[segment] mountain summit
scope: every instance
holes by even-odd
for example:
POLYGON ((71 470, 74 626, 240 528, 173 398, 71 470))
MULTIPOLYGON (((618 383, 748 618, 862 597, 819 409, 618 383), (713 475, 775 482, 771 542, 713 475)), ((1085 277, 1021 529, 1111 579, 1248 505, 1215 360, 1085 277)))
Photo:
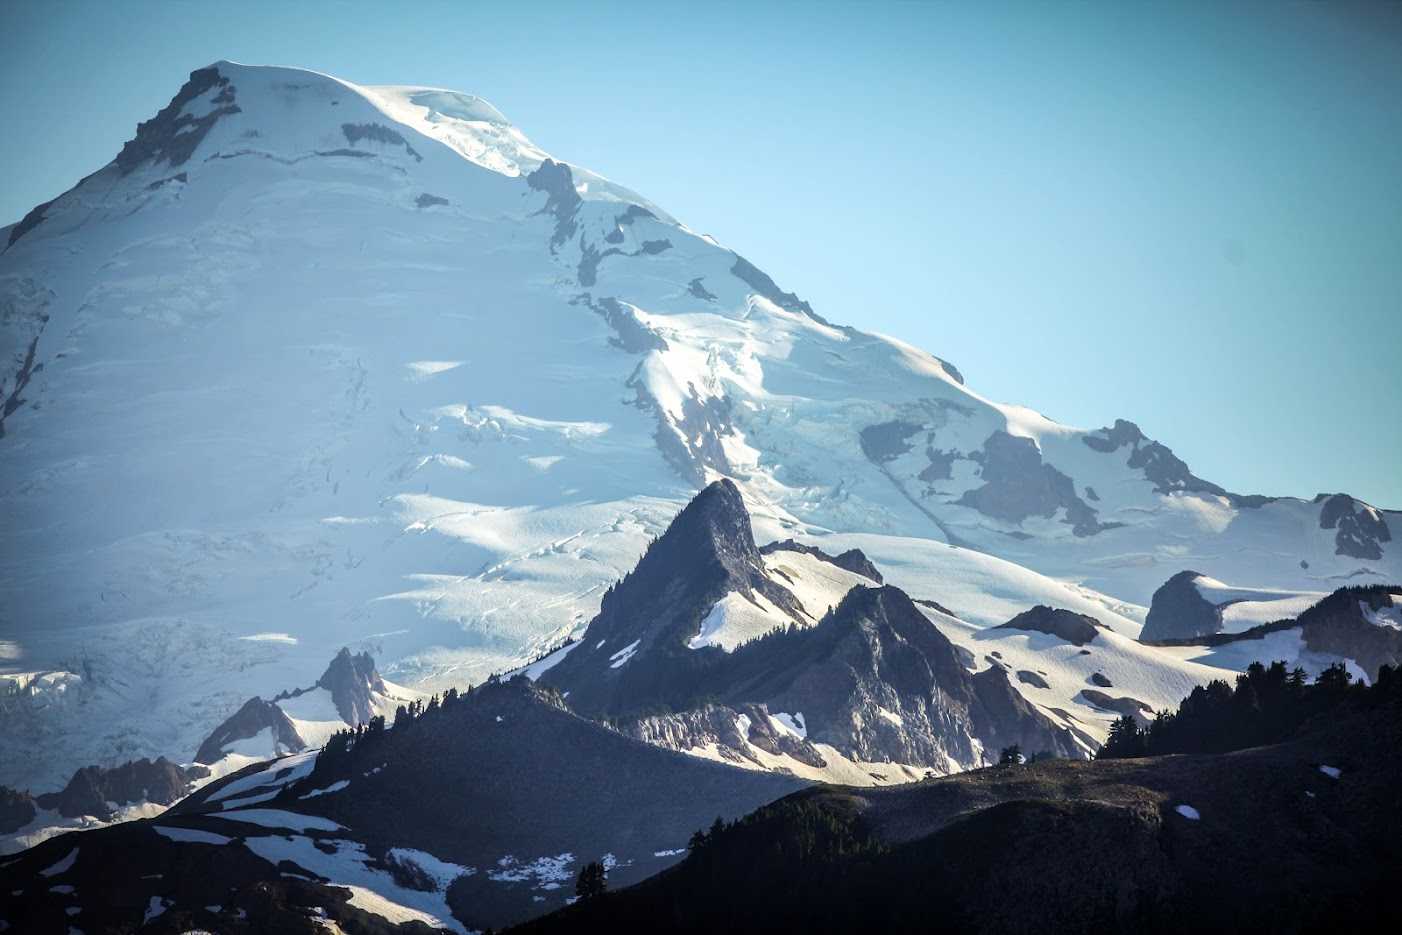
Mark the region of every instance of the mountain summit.
MULTIPOLYGON (((57 789, 76 767, 167 755, 184 763, 248 698, 314 682, 334 648, 373 655, 391 681, 428 692, 478 682, 578 635, 683 503, 718 479, 717 506, 742 496, 760 541, 794 540, 835 555, 857 548, 898 589, 938 600, 970 627, 995 626, 1038 604, 1094 618, 1121 637, 1137 637, 1154 590, 1185 569, 1250 587, 1302 593, 1402 579, 1397 515, 1340 495, 1308 501, 1227 494, 1127 421, 1089 432, 977 395, 950 363, 895 340, 840 325, 841 310, 818 309, 739 256, 624 187, 545 153, 480 98, 436 88, 360 87, 316 72, 220 62, 198 71, 108 164, 0 234, 0 608, 6 632, 0 675, 20 700, 0 724, 0 785, 57 789)), ((756 580, 753 542, 730 553, 715 539, 716 574, 798 623, 756 580)), ((716 641, 762 625, 738 603, 716 641)))

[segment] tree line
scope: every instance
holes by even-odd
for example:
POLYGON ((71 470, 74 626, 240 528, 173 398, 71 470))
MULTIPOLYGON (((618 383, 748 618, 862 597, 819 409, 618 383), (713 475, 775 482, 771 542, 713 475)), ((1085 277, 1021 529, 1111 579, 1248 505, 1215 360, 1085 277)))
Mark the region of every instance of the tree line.
POLYGON ((1374 684, 1356 683, 1343 662, 1329 666, 1311 684, 1303 668, 1289 669, 1284 661, 1275 661, 1268 666, 1256 661, 1236 678, 1234 686, 1221 679, 1194 688, 1175 711, 1161 711, 1145 726, 1128 714, 1113 722, 1108 740, 1097 754, 1097 759, 1126 758, 1185 753, 1220 753, 1282 741, 1310 719, 1348 706, 1402 701, 1402 669, 1383 665, 1374 684))

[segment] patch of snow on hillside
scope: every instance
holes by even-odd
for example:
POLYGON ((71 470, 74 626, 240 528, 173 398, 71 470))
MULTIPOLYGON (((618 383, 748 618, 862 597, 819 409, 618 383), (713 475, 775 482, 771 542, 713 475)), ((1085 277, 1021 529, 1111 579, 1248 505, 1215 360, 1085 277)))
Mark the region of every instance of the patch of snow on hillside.
POLYGON ((1186 818, 1193 820, 1200 820, 1201 816, 1198 810, 1191 806, 1185 804, 1181 804, 1175 807, 1176 812, 1186 818))
POLYGON ((349 784, 349 780, 340 780, 325 788, 313 790, 303 795, 299 796, 299 800, 304 800, 319 796, 344 790, 349 784))
POLYGON ((173 902, 165 900, 159 896, 152 896, 150 900, 143 919, 143 926, 150 923, 154 919, 165 913, 165 912, 173 902))
POLYGON ((778 728, 784 730, 797 736, 801 739, 806 739, 807 733, 803 715, 800 711, 792 715, 783 712, 772 714, 771 719, 778 728))
POLYGON ((532 889, 547 890, 558 889, 571 879, 572 875, 566 867, 577 858, 571 853, 565 853, 555 856, 544 856, 531 861, 522 861, 513 856, 508 855, 498 860, 498 869, 487 871, 488 878, 497 882, 529 882, 532 889))
POLYGON ((272 800, 280 794, 281 788, 232 799, 223 800, 220 804, 222 810, 237 809, 272 800))
POLYGON ((269 763, 262 769, 233 781, 226 786, 210 795, 208 801, 212 802, 237 796, 262 787, 281 787, 296 781, 310 774, 315 765, 317 751, 309 751, 280 759, 269 763))
POLYGON ((1366 620, 1375 625, 1389 627, 1395 629, 1402 629, 1402 607, 1397 600, 1397 595, 1394 595, 1392 603, 1382 608, 1375 610, 1365 601, 1359 601, 1360 611, 1366 620))
POLYGON ((636 652, 641 640, 636 640, 610 656, 611 663, 610 668, 619 668, 628 662, 636 652))
POLYGON ((40 876, 51 877, 65 872, 71 868, 75 862, 79 852, 79 848, 75 847, 63 858, 54 864, 40 872, 40 876))
POLYGON ((476 873, 475 868, 444 861, 427 852, 410 848, 396 847, 388 850, 389 856, 396 860, 414 865, 433 879, 438 890, 445 891, 449 884, 459 876, 470 876, 476 873))
POLYGON ((352 890, 351 904, 395 922, 418 920, 432 927, 447 928, 463 935, 468 931, 452 916, 442 892, 410 890, 397 884, 389 873, 371 867, 362 843, 343 840, 314 841, 307 836, 287 836, 250 837, 244 842, 249 850, 273 864, 287 860, 309 872, 328 879, 331 886, 343 886, 352 890), (324 853, 317 844, 335 846, 335 853, 324 853))
POLYGON ((729 652, 734 651, 739 645, 762 636, 774 629, 786 627, 794 621, 760 593, 754 592, 748 597, 736 592, 730 592, 720 599, 701 621, 698 634, 689 641, 688 648, 695 649, 715 645, 729 652))
POLYGON ((1295 618, 1324 597, 1327 593, 1314 591, 1298 592, 1273 589, 1234 587, 1204 575, 1193 580, 1194 585, 1206 601, 1222 608, 1224 632, 1239 632, 1261 624, 1295 618))
POLYGON ((580 641, 576 641, 553 652, 541 659, 504 676, 503 678, 507 679, 520 675, 533 680, 539 679, 542 674, 552 668, 562 660, 576 647, 580 645, 580 641))
POLYGON ((874 581, 807 554, 783 550, 778 550, 763 557, 764 562, 772 577, 796 597, 808 615, 816 622, 839 604, 852 587, 859 585, 874 587, 874 581))
POLYGON ((156 833, 173 841, 184 843, 201 843, 215 845, 221 845, 228 844, 232 838, 201 830, 169 826, 158 826, 154 829, 156 833))
POLYGON ((328 819, 276 809, 243 809, 235 811, 210 813, 212 817, 258 825, 264 827, 278 829, 333 831, 342 830, 342 826, 328 819))
POLYGON ((1334 779, 1339 779, 1341 775, 1341 770, 1335 767, 1325 765, 1321 765, 1319 768, 1322 773, 1334 779))
POLYGON ((324 688, 317 687, 296 696, 283 699, 277 702, 278 707, 294 721, 317 722, 335 722, 339 725, 344 726, 340 713, 335 704, 330 691, 324 688))

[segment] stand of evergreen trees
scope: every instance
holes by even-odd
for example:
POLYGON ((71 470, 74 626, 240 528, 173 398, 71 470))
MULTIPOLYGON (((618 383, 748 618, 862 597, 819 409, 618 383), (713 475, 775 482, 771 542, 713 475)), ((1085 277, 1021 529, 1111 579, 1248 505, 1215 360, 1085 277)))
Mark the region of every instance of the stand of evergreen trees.
MULTIPOLYGON (((311 775, 317 778, 340 775, 343 765, 351 760, 354 751, 368 752, 377 748, 384 742, 386 730, 386 718, 381 714, 360 725, 335 732, 327 742, 317 759, 311 775)), ((422 720, 432 720, 444 711, 455 707, 466 694, 460 695, 455 688, 449 688, 441 698, 436 693, 427 701, 415 700, 406 705, 398 706, 393 722, 393 729, 397 732, 411 730, 422 720)))
POLYGON ((1303 669, 1288 670, 1285 662, 1276 661, 1267 666, 1257 661, 1236 678, 1235 687, 1220 679, 1194 689, 1174 712, 1160 711, 1149 725, 1141 727, 1135 718, 1127 715, 1114 721, 1107 741, 1097 755, 1098 759, 1138 757, 1185 753, 1219 753, 1283 741, 1309 719, 1351 706, 1402 702, 1402 670, 1383 665, 1374 685, 1356 684, 1342 662, 1329 667, 1311 685, 1303 669))

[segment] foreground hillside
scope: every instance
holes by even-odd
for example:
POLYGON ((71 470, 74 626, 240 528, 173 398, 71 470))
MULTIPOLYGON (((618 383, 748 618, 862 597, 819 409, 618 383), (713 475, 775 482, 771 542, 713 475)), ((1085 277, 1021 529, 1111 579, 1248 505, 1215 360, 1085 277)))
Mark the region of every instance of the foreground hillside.
POLYGON ((408 708, 391 729, 378 721, 332 738, 327 750, 259 764, 204 788, 158 818, 57 836, 11 858, 0 858, 0 921, 18 932, 67 934, 71 924, 87 934, 128 931, 249 933, 321 931, 312 919, 332 920, 346 932, 423 931, 425 926, 463 932, 503 926, 563 905, 580 865, 604 859, 618 880, 640 880, 678 860, 692 829, 722 813, 734 819, 801 786, 794 778, 714 764, 644 744, 570 713, 556 695, 521 678, 408 708))
POLYGON ((1047 932, 1310 931, 1373 930, 1395 911, 1395 883, 1402 878, 1402 849, 1396 845, 1402 810, 1394 783, 1402 768, 1402 700, 1394 680, 1386 692, 1357 693, 1283 742, 1219 755, 1183 755, 1078 762, 1061 760, 987 769, 900 787, 859 789, 826 786, 803 790, 696 842, 686 862, 644 883, 592 899, 514 930, 524 934, 581 931, 1047 932))

